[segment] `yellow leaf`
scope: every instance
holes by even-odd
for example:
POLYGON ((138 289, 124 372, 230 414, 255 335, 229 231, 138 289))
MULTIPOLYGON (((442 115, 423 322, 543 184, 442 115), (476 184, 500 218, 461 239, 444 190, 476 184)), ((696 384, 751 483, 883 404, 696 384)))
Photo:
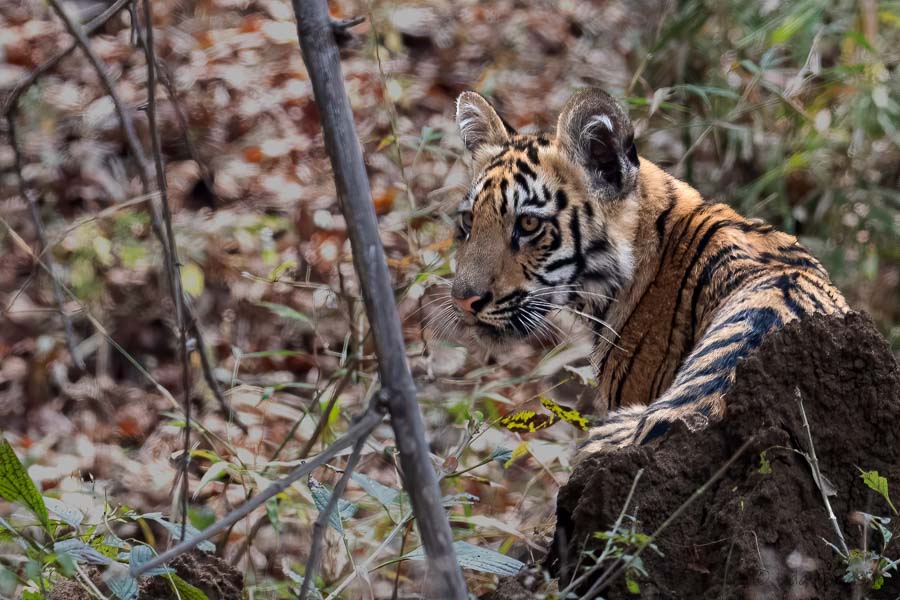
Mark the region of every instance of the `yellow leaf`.
POLYGON ((204 289, 204 273, 196 263, 186 263, 181 269, 181 279, 184 290, 190 295, 194 297, 200 296, 204 289))
POLYGON ((557 416, 540 413, 530 410, 522 410, 502 417, 499 421, 500 425, 511 431, 522 432, 533 432, 547 427, 556 422, 557 416))
POLYGON ((540 400, 542 405, 557 417, 562 420, 586 432, 589 426, 588 419, 583 416, 576 410, 558 404, 550 398, 542 396, 540 400))
POLYGON ((512 453, 510 457, 504 464, 504 468, 509 468, 515 460, 530 453, 530 451, 527 443, 523 442, 516 447, 512 453))

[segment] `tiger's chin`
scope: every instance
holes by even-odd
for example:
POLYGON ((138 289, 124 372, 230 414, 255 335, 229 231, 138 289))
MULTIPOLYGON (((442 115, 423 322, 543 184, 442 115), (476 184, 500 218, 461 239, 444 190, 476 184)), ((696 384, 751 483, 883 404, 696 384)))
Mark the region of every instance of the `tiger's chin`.
POLYGON ((489 354, 496 355, 510 350, 516 345, 527 341, 535 336, 530 332, 523 332, 511 326, 499 327, 482 323, 476 323, 466 326, 469 339, 478 347, 489 354))

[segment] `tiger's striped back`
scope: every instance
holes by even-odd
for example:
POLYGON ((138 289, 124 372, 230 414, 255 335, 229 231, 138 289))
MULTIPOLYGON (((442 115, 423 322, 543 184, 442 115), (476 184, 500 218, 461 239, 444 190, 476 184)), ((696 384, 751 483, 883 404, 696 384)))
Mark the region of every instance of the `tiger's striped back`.
POLYGON ((601 338, 594 355, 601 395, 611 416, 591 433, 591 439, 584 449, 588 452, 637 442, 646 443, 664 433, 673 421, 682 420, 695 429, 725 415, 723 396, 732 383, 737 361, 758 346, 765 334, 785 323, 812 313, 846 312, 848 308, 841 294, 835 289, 821 265, 793 236, 774 230, 771 226, 743 218, 726 205, 704 202, 696 191, 643 160, 639 188, 643 204, 649 207, 642 221, 645 257, 630 286, 622 292, 622 302, 612 306, 607 316, 621 334, 614 345, 601 338))

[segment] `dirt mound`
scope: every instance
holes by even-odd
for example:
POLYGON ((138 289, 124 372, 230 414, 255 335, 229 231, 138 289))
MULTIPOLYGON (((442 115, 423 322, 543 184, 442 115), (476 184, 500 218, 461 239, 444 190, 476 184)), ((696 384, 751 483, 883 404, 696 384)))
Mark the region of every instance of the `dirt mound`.
MULTIPOLYGON (((858 470, 876 470, 889 481, 895 506, 900 498, 900 373, 888 345, 866 316, 853 314, 846 316, 814 317, 770 335, 755 354, 740 363, 729 399, 727 420, 694 434, 679 426, 655 446, 590 457, 581 463, 559 495, 556 544, 545 566, 560 577, 560 588, 570 581, 577 565, 592 564, 582 550, 600 548, 603 543, 592 534, 610 530, 622 508, 638 469, 644 469, 628 512, 638 516, 640 532, 651 533, 721 467, 751 436, 753 440, 736 462, 694 502, 656 539, 663 558, 647 550, 642 556, 649 578, 639 578, 641 598, 749 598, 754 599, 851 598, 854 589, 842 581, 846 567, 824 540, 838 543, 806 459, 792 450, 809 451, 794 388, 800 390, 822 472, 837 492, 830 500, 850 549, 876 546, 880 536, 859 526, 856 511, 894 518, 890 526, 896 535, 898 520, 884 499, 865 485, 858 470)), ((896 598, 900 592, 900 575, 894 574, 880 590, 866 593, 869 598, 896 598)), ((603 594, 607 599, 632 597, 621 579, 603 594)), ((494 593, 493 600, 513 598, 514 585, 504 582, 504 593, 494 593)), ((900 555, 900 545, 895 541, 885 554, 895 559, 900 555)))
MULTIPOLYGON (((170 565, 180 578, 202 591, 209 600, 242 600, 243 575, 225 562, 216 556, 196 550, 192 552, 174 559, 170 565)), ((144 600, 171 600, 176 597, 167 578, 162 576, 144 578, 141 582, 139 599, 144 600)), ((76 581, 66 580, 57 585, 50 594, 50 600, 89 600, 93 597, 76 581)), ((103 577, 97 570, 91 570, 90 576, 94 583, 102 590, 106 591, 106 587, 103 583, 103 577)))

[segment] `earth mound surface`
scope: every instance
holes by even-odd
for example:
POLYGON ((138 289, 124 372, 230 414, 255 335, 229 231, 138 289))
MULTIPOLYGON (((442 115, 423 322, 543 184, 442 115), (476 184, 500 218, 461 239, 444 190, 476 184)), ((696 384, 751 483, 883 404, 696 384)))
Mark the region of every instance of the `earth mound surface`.
MULTIPOLYGON (((900 593, 900 573, 885 579, 880 590, 862 589, 857 597, 851 584, 845 583, 846 564, 824 540, 840 546, 805 454, 810 450, 797 393, 807 416, 817 458, 837 521, 850 549, 880 549, 881 534, 861 525, 860 512, 893 518, 889 526, 896 536, 885 554, 895 560, 900 556, 898 517, 885 499, 866 485, 859 470, 876 472, 887 479, 894 506, 900 504, 900 372, 888 344, 865 315, 814 316, 770 334, 758 350, 739 364, 724 420, 694 434, 680 424, 656 444, 584 458, 558 496, 556 540, 544 565, 563 588, 591 562, 584 550, 600 551, 605 543, 592 534, 612 530, 638 471, 644 469, 626 514, 638 516, 638 531, 650 535, 750 440, 733 464, 694 501, 655 539, 663 557, 649 550, 641 554, 648 576, 637 578, 642 598, 711 599, 897 598, 900 593)), ((537 593, 545 580, 532 572, 501 583, 491 600, 526 597, 522 593, 537 593)), ((621 577, 601 595, 608 599, 635 598, 621 577)), ((603 572, 599 571, 578 589, 582 595, 603 572)))

